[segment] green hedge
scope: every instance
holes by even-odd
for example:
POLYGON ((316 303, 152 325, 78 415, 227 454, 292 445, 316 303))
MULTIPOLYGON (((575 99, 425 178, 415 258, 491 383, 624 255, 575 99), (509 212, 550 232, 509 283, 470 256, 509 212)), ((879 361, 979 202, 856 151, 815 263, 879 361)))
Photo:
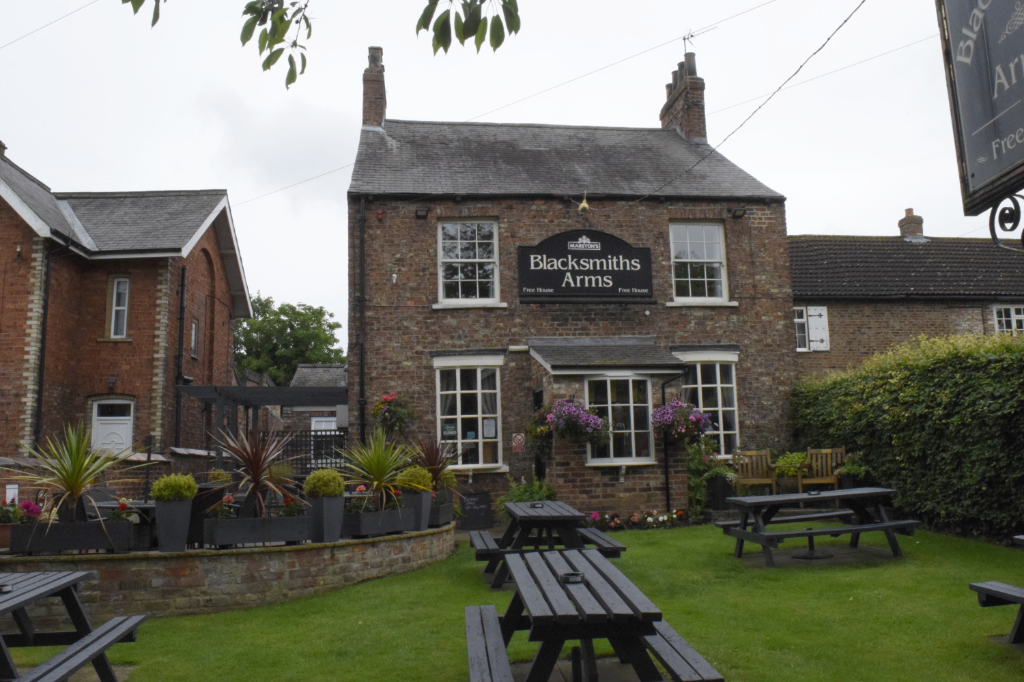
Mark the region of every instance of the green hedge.
POLYGON ((839 447, 860 453, 880 484, 899 490, 898 505, 936 530, 1005 539, 1024 530, 1024 337, 1003 334, 994 336, 959 336, 921 340, 871 358, 860 368, 799 384, 794 391, 794 424, 798 443, 803 447, 839 447))

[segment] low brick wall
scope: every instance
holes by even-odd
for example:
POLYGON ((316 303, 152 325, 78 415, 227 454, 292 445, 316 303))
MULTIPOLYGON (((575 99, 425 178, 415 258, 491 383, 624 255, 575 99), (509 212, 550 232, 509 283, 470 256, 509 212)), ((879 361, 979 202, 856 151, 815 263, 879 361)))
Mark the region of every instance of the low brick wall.
MULTIPOLYGON (((361 540, 345 540, 337 543, 227 550, 201 550, 170 554, 156 552, 112 555, 106 554, 0 558, 0 572, 51 571, 90 571, 94 575, 80 584, 80 596, 95 624, 119 615, 144 615, 156 617, 209 613, 270 604, 323 593, 369 579, 417 569, 450 556, 455 550, 454 523, 444 527, 421 532, 361 540)), ((60 600, 54 599, 29 611, 38 626, 44 629, 68 626, 60 600)), ((0 619, 1 631, 17 631, 12 619, 0 619)))

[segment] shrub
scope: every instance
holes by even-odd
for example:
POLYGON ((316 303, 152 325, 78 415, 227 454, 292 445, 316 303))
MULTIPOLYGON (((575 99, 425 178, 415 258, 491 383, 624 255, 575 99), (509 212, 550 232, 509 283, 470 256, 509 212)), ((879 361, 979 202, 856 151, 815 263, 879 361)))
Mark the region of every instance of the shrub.
POLYGON ((863 462, 882 485, 898 490, 898 506, 933 528, 963 534, 1004 538, 1024 530, 1024 458, 1024 426, 1020 420, 1024 407, 1024 336, 994 335, 923 339, 870 359, 858 369, 799 384, 794 391, 794 423, 798 442, 805 447, 845 447, 861 454, 863 462))
POLYGON ((320 469, 309 474, 304 483, 304 492, 307 497, 321 498, 322 497, 339 497, 344 495, 344 480, 339 471, 332 469, 320 469))
POLYGON ((198 486, 191 474, 171 474, 162 477, 153 483, 150 494, 155 501, 184 501, 193 499, 198 491, 198 486))
POLYGON ((433 478, 429 471, 419 466, 409 466, 400 473, 396 482, 396 486, 401 490, 410 492, 427 491, 432 490, 433 482, 433 478))
POLYGON ((211 484, 224 486, 232 484, 232 476, 230 472, 215 469, 209 471, 207 480, 211 484))
POLYGON ((554 500, 558 497, 553 487, 545 480, 538 480, 532 477, 528 478, 522 477, 519 483, 508 477, 510 488, 506 493, 497 499, 499 515, 505 520, 510 520, 504 508, 504 503, 515 502, 524 502, 554 500))
POLYGON ((789 452, 779 457, 775 463, 775 471, 777 476, 795 478, 809 461, 807 452, 789 452))
POLYGON ((702 513, 708 499, 706 478, 708 473, 719 467, 715 458, 717 454, 718 441, 708 437, 703 437, 686 447, 687 461, 688 499, 690 518, 698 518, 702 513))

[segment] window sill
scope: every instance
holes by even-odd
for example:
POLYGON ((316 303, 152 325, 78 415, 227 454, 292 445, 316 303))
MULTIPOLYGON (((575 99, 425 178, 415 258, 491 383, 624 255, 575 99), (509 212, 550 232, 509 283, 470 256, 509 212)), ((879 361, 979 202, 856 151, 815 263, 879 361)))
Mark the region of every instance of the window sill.
POLYGON ((738 307, 739 303, 736 301, 729 301, 722 299, 679 299, 664 303, 666 307, 738 307))
POLYGON ((431 304, 431 308, 436 310, 451 309, 480 308, 508 308, 508 303, 499 301, 470 301, 462 302, 446 301, 431 304))
POLYGON ((509 469, 508 465, 492 464, 484 464, 480 465, 452 465, 447 468, 457 473, 461 472, 466 473, 472 472, 475 473, 508 473, 509 469))
POLYGON ((97 339, 98 342, 105 343, 129 343, 133 341, 132 337, 114 338, 104 338, 102 337, 97 339))
POLYGON ((621 467, 644 466, 652 466, 659 463, 653 458, 632 458, 624 459, 591 460, 584 466, 589 467, 612 467, 617 468, 621 467))

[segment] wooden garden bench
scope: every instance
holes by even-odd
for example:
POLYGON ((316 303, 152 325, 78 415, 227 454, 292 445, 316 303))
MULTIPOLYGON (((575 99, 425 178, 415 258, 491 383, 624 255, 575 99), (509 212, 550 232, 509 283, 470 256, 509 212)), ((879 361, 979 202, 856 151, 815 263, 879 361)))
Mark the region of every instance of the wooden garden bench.
POLYGON ((759 450, 757 451, 733 451, 733 459, 737 472, 736 485, 766 485, 770 486, 772 494, 776 494, 776 478, 770 450, 759 450))
POLYGON ((470 678, 470 682, 512 682, 512 675, 498 615, 494 605, 465 606, 466 636, 470 678))
POLYGON ((619 542, 600 530, 593 528, 580 528, 579 533, 585 544, 591 545, 595 545, 598 551, 604 556, 608 558, 618 558, 626 549, 625 545, 619 542))
POLYGON ((825 449, 808 449, 808 463, 797 474, 799 492, 802 493, 804 484, 822 484, 833 485, 834 489, 839 490, 838 468, 841 468, 847 457, 845 447, 825 449))
POLYGON ((656 633, 645 637, 645 645, 671 676, 675 682, 722 682, 723 676, 697 652, 665 621, 654 622, 656 633))
POLYGON ((999 582, 970 583, 970 589, 978 593, 978 600, 981 607, 999 606, 1016 604, 1020 606, 1015 622, 1009 636, 1009 642, 1015 644, 1024 643, 1024 589, 1011 585, 999 582))

